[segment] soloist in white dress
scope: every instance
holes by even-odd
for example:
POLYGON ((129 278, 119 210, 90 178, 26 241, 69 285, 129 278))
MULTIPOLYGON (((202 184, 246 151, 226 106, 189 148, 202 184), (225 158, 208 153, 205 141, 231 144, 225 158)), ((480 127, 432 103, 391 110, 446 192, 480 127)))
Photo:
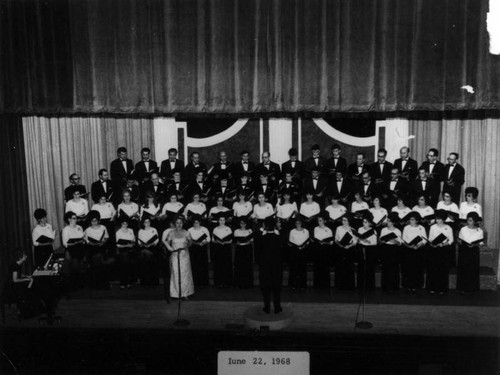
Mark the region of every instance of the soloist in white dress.
POLYGON ((184 250, 177 252, 172 252, 170 259, 171 272, 170 283, 170 295, 174 298, 179 298, 179 277, 178 258, 180 255, 180 265, 181 287, 181 293, 180 297, 186 297, 194 294, 194 287, 189 252, 186 238, 178 238, 172 237, 172 247, 175 249, 184 248, 184 250))

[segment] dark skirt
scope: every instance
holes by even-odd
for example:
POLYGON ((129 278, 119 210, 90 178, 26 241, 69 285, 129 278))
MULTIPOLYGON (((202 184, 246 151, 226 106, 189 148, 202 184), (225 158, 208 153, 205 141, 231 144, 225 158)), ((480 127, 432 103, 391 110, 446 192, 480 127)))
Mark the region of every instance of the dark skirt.
POLYGON ((426 288, 428 290, 442 293, 448 291, 449 285, 449 262, 450 246, 445 246, 441 247, 429 248, 427 258, 426 288))
POLYGON ((358 261, 357 272, 357 285, 358 289, 369 290, 375 290, 375 266, 378 260, 379 249, 378 246, 359 246, 357 250, 357 257, 358 261))
POLYGON ((300 249, 296 246, 292 246, 290 252, 289 275, 288 286, 294 288, 305 288, 307 285, 307 261, 309 257, 309 248, 307 245, 304 249, 300 249))
POLYGON ((35 246, 33 250, 34 252, 34 264, 35 268, 41 267, 43 268, 48 260, 50 256, 53 252, 53 248, 51 244, 46 246, 35 246))
POLYGON ((232 249, 230 244, 225 245, 213 243, 211 243, 210 249, 212 264, 213 262, 214 281, 214 285, 221 287, 226 287, 231 285, 233 276, 232 269, 232 249))
POLYGON ((160 254, 159 245, 146 248, 141 248, 140 254, 139 275, 141 285, 146 286, 159 286, 160 262, 159 263, 160 254))
POLYGON ((134 248, 127 248, 123 249, 119 249, 119 262, 118 266, 120 282, 121 286, 133 284, 137 281, 138 271, 137 263, 138 259, 139 253, 138 249, 134 248))
POLYGON ((387 291, 395 291, 399 289, 400 281, 400 265, 405 248, 401 246, 385 244, 381 246, 380 252, 380 256, 382 264, 382 271, 381 284, 382 290, 387 291))
POLYGON ((193 280, 195 287, 204 286, 209 285, 209 272, 208 249, 208 245, 206 244, 202 246, 194 245, 190 247, 190 253, 191 267, 193 276, 193 280))
POLYGON ((314 249, 314 287, 322 289, 330 287, 330 268, 332 264, 333 254, 334 250, 333 245, 328 245, 326 244, 322 245, 318 244, 314 249))
POLYGON ((422 247, 416 250, 408 248, 405 248, 404 251, 403 258, 401 266, 402 270, 402 287, 409 289, 418 289, 423 287, 424 277, 423 267, 424 261, 425 247, 422 247))
POLYGON ((254 276, 253 271, 253 247, 251 244, 242 246, 237 245, 235 246, 234 263, 234 281, 235 285, 241 288, 249 288, 253 287, 253 280, 254 276))
POLYGON ((480 284, 480 256, 479 247, 475 246, 470 248, 467 245, 463 244, 458 247, 457 274, 457 290, 465 292, 474 292, 479 290, 480 284))
POLYGON ((338 246, 336 246, 335 252, 336 256, 335 267, 335 287, 339 290, 355 290, 355 279, 354 264, 356 256, 356 246, 348 249, 338 246))

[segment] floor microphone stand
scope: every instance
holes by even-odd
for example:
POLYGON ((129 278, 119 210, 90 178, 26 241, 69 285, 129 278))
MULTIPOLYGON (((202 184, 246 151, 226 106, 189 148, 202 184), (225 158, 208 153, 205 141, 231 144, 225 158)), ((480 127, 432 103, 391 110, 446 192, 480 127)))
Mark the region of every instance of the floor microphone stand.
MULTIPOLYGON (((361 301, 362 319, 361 321, 357 321, 358 316, 356 318, 355 328, 364 329, 371 329, 373 326, 373 324, 365 320, 365 315, 366 283, 366 253, 365 248, 366 247, 362 246, 363 258, 363 284, 361 292, 362 294, 361 301)), ((359 307, 358 309, 358 313, 359 315, 359 307)))
POLYGON ((180 257, 180 253, 182 249, 178 249, 177 252, 177 256, 178 278, 178 303, 177 320, 172 324, 177 327, 185 327, 189 325, 191 323, 186 319, 182 319, 180 318, 181 310, 181 301, 182 297, 181 282, 181 276, 180 257))

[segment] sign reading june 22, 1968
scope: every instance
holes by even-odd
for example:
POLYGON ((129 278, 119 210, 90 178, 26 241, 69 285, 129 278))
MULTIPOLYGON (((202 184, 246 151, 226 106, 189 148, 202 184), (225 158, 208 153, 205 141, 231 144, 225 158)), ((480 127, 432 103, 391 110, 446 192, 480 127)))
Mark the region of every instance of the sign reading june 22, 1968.
POLYGON ((242 375, 309 375, 310 357, 308 352, 285 352, 263 351, 222 351, 218 353, 218 375, 233 375, 235 374, 242 375))

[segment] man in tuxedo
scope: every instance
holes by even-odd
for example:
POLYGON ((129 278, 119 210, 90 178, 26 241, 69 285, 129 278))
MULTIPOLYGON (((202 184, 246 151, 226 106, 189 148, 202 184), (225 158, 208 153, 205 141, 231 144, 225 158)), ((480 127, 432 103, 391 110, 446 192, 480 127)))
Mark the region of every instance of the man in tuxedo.
MULTIPOLYGON (((224 170, 221 170, 218 179, 210 193, 211 197, 223 197, 224 201, 224 205, 230 208, 232 207, 232 203, 237 199, 237 193, 233 183, 229 178, 228 172, 224 170)), ((216 200, 212 201, 212 205, 216 205, 216 200)))
POLYGON ((310 173, 312 173, 313 168, 317 168, 320 173, 323 172, 326 163, 326 159, 320 155, 321 153, 320 146, 317 144, 315 144, 311 146, 311 157, 310 157, 305 161, 304 166, 305 170, 310 173))
POLYGON ((99 180, 92 183, 91 188, 91 197, 94 203, 98 203, 100 198, 104 195, 108 201, 112 198, 113 194, 113 187, 109 180, 108 170, 104 169, 100 169, 98 174, 99 180))
POLYGON ((386 160, 387 153, 386 149, 383 148, 378 150, 377 155, 377 161, 371 165, 371 176, 373 181, 378 188, 382 187, 383 183, 389 181, 391 178, 391 170, 394 165, 386 160))
POLYGON ((418 164, 415 160, 410 157, 410 149, 407 147, 402 147, 400 150, 400 158, 396 159, 394 163, 394 167, 398 168, 400 172, 400 178, 404 179, 406 182, 410 182, 416 178, 418 169, 418 164))
POLYGON ((377 193, 377 191, 374 183, 372 183, 370 174, 368 172, 364 172, 362 176, 362 180, 359 184, 357 189, 360 193, 363 200, 367 202, 370 206, 372 203, 373 196, 377 193))
POLYGON ((127 183, 127 179, 128 175, 132 173, 134 168, 133 160, 127 158, 127 149, 124 147, 119 147, 117 150, 117 158, 111 162, 110 169, 110 175, 113 186, 115 191, 119 191, 121 188, 125 187, 127 183))
POLYGON ((283 179, 278 188, 279 194, 281 196, 283 195, 283 191, 288 191, 293 199, 294 201, 298 201, 302 190, 300 181, 298 181, 294 180, 292 172, 290 170, 288 171, 283 173, 284 178, 283 179))
POLYGON ((200 168, 197 172, 193 181, 189 185, 189 201, 191 201, 193 196, 195 193, 200 194, 200 200, 205 203, 209 200, 209 194, 211 194, 212 189, 209 183, 205 182, 205 172, 200 168))
POLYGON ((204 163, 200 161, 200 157, 199 152, 195 151, 191 153, 190 158, 190 162, 185 166, 184 171, 185 178, 188 182, 188 183, 195 180, 197 175, 199 172, 203 172, 203 176, 206 176, 207 172, 207 168, 205 164, 204 163))
POLYGON ((435 208, 438 202, 439 196, 439 191, 437 185, 435 181, 429 178, 428 173, 424 167, 420 167, 418 170, 418 176, 416 180, 412 181, 411 188, 412 204, 416 204, 417 200, 420 195, 424 195, 428 198, 428 202, 431 207, 435 208))
POLYGON ((244 172, 240 175, 239 180, 236 184, 236 188, 239 195, 239 192, 244 192, 244 193, 248 200, 254 199, 254 189, 250 181, 250 179, 248 173, 244 172))
POLYGON ((400 178, 400 174, 398 169, 394 165, 391 171, 391 177, 390 181, 383 183, 383 187, 381 191, 383 202, 384 207, 389 211, 397 204, 397 197, 401 197, 407 200, 408 196, 408 183, 404 179, 400 178))
POLYGON ((220 178, 221 174, 225 173, 228 177, 229 178, 231 174, 231 171, 232 165, 228 160, 227 154, 225 151, 221 151, 219 152, 218 153, 218 161, 215 163, 213 165, 208 172, 208 176, 209 176, 211 180, 216 180, 220 178))
POLYGON ((151 173, 159 173, 157 162, 153 160, 150 160, 150 156, 151 152, 149 148, 143 148, 141 151, 141 158, 142 160, 136 163, 134 171, 135 179, 141 184, 145 182, 150 180, 151 173))
POLYGON ((340 156, 341 152, 341 148, 339 144, 334 144, 331 148, 331 152, 332 156, 326 161, 325 165, 325 169, 329 175, 335 176, 337 170, 341 171, 345 171, 347 168, 347 163, 346 159, 340 156))
POLYGON ((173 178, 173 174, 178 171, 182 174, 184 170, 184 162, 177 158, 178 152, 176 148, 171 148, 168 152, 169 157, 161 162, 160 173, 161 178, 165 181, 173 178))
POLYGON ((289 160, 283 163, 281 167, 282 174, 284 175, 290 171, 293 181, 300 182, 304 176, 304 163, 298 159, 298 152, 296 148, 291 148, 288 152, 289 160))
POLYGON ((320 174, 320 170, 319 167, 313 167, 311 171, 311 176, 304 179, 303 186, 303 191, 312 192, 314 196, 314 200, 323 208, 325 204, 325 200, 327 192, 326 192, 328 185, 328 179, 320 174))
POLYGON ((144 201, 141 196, 141 190, 139 186, 139 182, 135 179, 133 175, 132 174, 127 176, 127 181, 126 185, 115 198, 115 204, 117 205, 122 202, 123 193, 127 191, 129 192, 132 203, 133 202, 140 204, 144 201))
POLYGON ((420 168, 424 168, 426 171, 429 179, 434 181, 435 184, 438 191, 437 192, 438 196, 440 195, 440 191, 441 185, 443 180, 442 179, 445 167, 443 163, 438 160, 439 155, 439 151, 434 148, 430 148, 427 154, 427 159, 429 160, 423 162, 420 168))
POLYGON ((155 172, 151 174, 151 179, 145 182, 141 187, 141 203, 145 203, 145 198, 148 193, 154 196, 157 202, 161 204, 165 203, 168 188, 162 183, 161 184, 160 178, 158 173, 155 172))
POLYGON ((181 170, 174 170, 173 179, 169 180, 167 188, 167 196, 171 196, 174 192, 178 197, 179 201, 185 204, 188 203, 187 201, 186 193, 188 193, 189 186, 186 182, 181 179, 181 170))
POLYGON ((364 153, 359 153, 356 155, 356 159, 355 163, 349 165, 348 168, 348 176, 349 178, 355 185, 359 183, 361 180, 363 173, 367 172, 370 173, 370 169, 369 165, 366 164, 366 157, 364 153))
POLYGON ((265 170, 261 170, 259 174, 259 181, 253 186, 257 196, 258 193, 263 192, 265 196, 267 202, 271 203, 274 207, 277 201, 277 195, 278 187, 273 180, 270 179, 267 172, 265 170))
POLYGON ((335 174, 335 178, 330 180, 329 185, 328 191, 330 196, 334 196, 338 197, 341 204, 348 207, 349 202, 354 198, 353 189, 351 183, 348 179, 345 178, 345 171, 337 170, 335 174))
POLYGON ((445 167, 442 175, 443 183, 443 191, 446 189, 450 194, 452 198, 452 201, 458 205, 460 205, 461 189, 465 181, 465 169, 458 163, 459 153, 451 152, 448 157, 448 163, 445 167))
POLYGON ((271 180, 276 186, 281 178, 281 172, 279 164, 275 163, 270 160, 270 153, 266 150, 262 155, 262 162, 258 165, 256 169, 256 173, 260 176, 261 173, 264 172, 267 174, 269 180, 271 180))
POLYGON ((87 199, 86 197, 87 193, 86 188, 85 186, 80 184, 80 178, 77 173, 72 173, 69 178, 70 182, 69 186, 65 188, 64 192, 65 200, 66 202, 72 199, 73 199, 73 194, 76 190, 80 192, 80 197, 83 198, 87 199))
POLYGON ((233 177, 236 181, 240 179, 243 174, 246 174, 249 179, 251 180, 255 171, 255 164, 250 161, 250 155, 247 150, 243 150, 240 154, 240 161, 233 164, 232 169, 232 173, 233 177))

